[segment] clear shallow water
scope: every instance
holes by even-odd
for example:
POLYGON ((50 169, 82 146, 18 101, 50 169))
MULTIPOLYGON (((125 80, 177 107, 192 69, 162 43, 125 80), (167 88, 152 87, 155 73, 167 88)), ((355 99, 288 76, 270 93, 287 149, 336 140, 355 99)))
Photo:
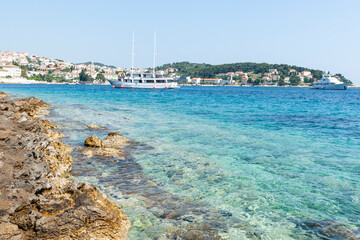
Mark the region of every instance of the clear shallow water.
POLYGON ((35 85, 0 85, 0 90, 16 96, 35 96, 53 105, 51 120, 55 123, 64 126, 65 142, 80 149, 85 138, 90 135, 106 136, 109 131, 118 132, 136 142, 126 157, 117 159, 100 158, 87 159, 75 150, 74 174, 77 179, 95 184, 105 192, 131 217, 132 225, 130 239, 142 239, 169 238, 177 234, 185 238, 183 231, 196 231, 210 238, 239 239, 318 239, 324 236, 314 227, 304 226, 304 221, 322 224, 330 220, 344 224, 349 229, 356 230, 360 225, 360 89, 350 89, 346 91, 317 91, 304 88, 250 88, 228 87, 184 87, 174 90, 153 90, 113 89, 109 86, 35 85), (86 128, 86 124, 106 126, 107 130, 94 131, 86 128))

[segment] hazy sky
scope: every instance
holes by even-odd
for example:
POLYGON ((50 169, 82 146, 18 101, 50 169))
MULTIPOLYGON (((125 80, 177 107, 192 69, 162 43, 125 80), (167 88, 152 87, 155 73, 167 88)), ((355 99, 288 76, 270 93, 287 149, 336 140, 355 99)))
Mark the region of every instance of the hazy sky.
POLYGON ((284 63, 324 70, 329 70, 333 73, 341 73, 354 82, 360 85, 360 0, 242 0, 200 1, 192 0, 170 1, 141 1, 137 0, 127 1, 112 1, 108 0, 96 1, 65 1, 18 1, 0 0, 0 19, 1 25, 0 50, 24 51, 41 56, 61 59, 77 63, 91 60, 123 67, 131 67, 131 44, 132 32, 135 31, 135 67, 152 67, 153 31, 157 31, 157 65, 171 62, 184 61, 215 64, 239 62, 253 62, 284 63))

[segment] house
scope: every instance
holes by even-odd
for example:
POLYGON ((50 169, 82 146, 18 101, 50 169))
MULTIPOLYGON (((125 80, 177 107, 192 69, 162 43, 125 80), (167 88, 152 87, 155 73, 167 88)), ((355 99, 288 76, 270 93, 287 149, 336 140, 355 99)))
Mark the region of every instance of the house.
POLYGON ((279 81, 280 79, 280 75, 274 75, 270 77, 273 79, 271 80, 275 81, 279 81))
POLYGON ((233 84, 233 80, 231 79, 221 79, 220 82, 220 84, 225 85, 229 85, 233 84))
POLYGON ((243 75, 245 76, 242 76, 241 80, 241 84, 247 84, 248 80, 249 79, 247 75, 243 75))
POLYGON ((285 83, 290 83, 290 77, 285 77, 284 80, 285 83))
POLYGON ((220 84, 222 79, 216 78, 205 78, 201 80, 200 83, 207 84, 220 84))
POLYGON ((290 69, 289 72, 289 74, 298 72, 294 69, 290 69))
POLYGON ((195 78, 197 77, 191 79, 192 84, 193 83, 196 84, 200 84, 201 80, 202 82, 201 78, 195 78))
POLYGON ((18 67, 14 65, 7 65, 2 68, 6 70, 7 70, 9 74, 8 75, 12 77, 20 77, 21 75, 21 69, 18 67))
POLYGON ((277 69, 269 69, 269 73, 274 74, 278 74, 278 73, 277 69))
POLYGON ((311 72, 309 71, 303 71, 302 70, 301 75, 306 76, 311 75, 311 72))
POLYGON ((109 73, 103 73, 103 74, 105 78, 105 79, 110 80, 118 80, 118 75, 117 74, 109 73))
POLYGON ((180 77, 178 80, 179 83, 185 84, 192 83, 191 77, 180 77))
POLYGON ((9 76, 9 71, 4 69, 0 69, 0 77, 4 77, 9 76))

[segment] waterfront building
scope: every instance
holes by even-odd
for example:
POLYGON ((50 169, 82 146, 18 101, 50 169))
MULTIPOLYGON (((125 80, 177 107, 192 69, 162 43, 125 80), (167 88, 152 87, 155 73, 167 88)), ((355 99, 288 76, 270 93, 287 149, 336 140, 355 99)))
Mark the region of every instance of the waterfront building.
POLYGON ((200 83, 207 84, 220 84, 222 80, 223 79, 217 78, 205 78, 201 80, 200 83))
POLYGON ((118 80, 118 75, 117 74, 109 73, 105 73, 103 74, 105 78, 105 79, 114 80, 114 81, 118 80))
POLYGON ((8 70, 2 69, 0 69, 0 77, 4 77, 9 76, 9 74, 8 70))
POLYGON ((9 74, 8 75, 12 77, 20 77, 21 75, 21 69, 18 67, 14 65, 7 65, 2 68, 6 70, 7 70, 9 74))

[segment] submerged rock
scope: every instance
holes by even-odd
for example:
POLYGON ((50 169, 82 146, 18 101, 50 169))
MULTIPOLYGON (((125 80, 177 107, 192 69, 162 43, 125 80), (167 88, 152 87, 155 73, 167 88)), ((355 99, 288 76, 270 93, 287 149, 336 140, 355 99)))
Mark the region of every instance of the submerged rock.
POLYGON ((98 126, 89 124, 85 126, 89 128, 92 129, 103 129, 105 128, 98 126))
POLYGON ((98 148, 102 146, 102 142, 101 141, 98 137, 94 136, 91 136, 87 137, 85 141, 85 145, 91 147, 96 147, 98 148))
POLYGON ((112 132, 110 132, 107 137, 105 137, 102 141, 102 147, 107 148, 114 148, 121 147, 121 146, 130 142, 127 138, 120 134, 112 132))
POLYGON ((120 157, 123 152, 123 148, 129 144, 130 140, 120 134, 112 132, 110 132, 107 137, 106 137, 102 140, 95 136, 89 136, 85 141, 85 146, 96 148, 97 148, 97 150, 92 152, 92 154, 89 154, 88 150, 84 149, 83 155, 90 157, 91 157, 95 154, 96 155, 111 157, 120 157))
POLYGON ((343 224, 340 223, 332 220, 324 220, 320 221, 314 220, 306 220, 298 224, 301 227, 306 230, 314 231, 320 238, 329 239, 340 239, 355 240, 359 240, 360 238, 360 231, 358 230, 355 232, 354 230, 350 229, 343 224))

